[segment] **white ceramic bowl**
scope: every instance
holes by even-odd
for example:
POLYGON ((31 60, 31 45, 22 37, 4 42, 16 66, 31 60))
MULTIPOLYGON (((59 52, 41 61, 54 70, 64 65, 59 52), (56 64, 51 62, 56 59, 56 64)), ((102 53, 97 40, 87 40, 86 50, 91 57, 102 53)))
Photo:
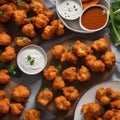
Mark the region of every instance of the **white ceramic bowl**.
POLYGON ((37 45, 32 44, 27 46, 26 46, 22 48, 19 52, 17 56, 17 62, 18 66, 21 70, 22 71, 27 74, 32 75, 34 75, 40 73, 45 67, 47 63, 47 56, 45 51, 41 47, 37 45))
MULTIPOLYGON (((84 9, 79 20, 80 26, 82 29, 88 32, 96 32, 101 30, 106 27, 107 24, 109 19, 109 9, 103 5, 99 4, 95 4, 97 5, 92 5, 84 9), (82 17, 83 19, 84 14, 87 14, 85 13, 90 11, 89 10, 93 9, 91 8, 95 9, 93 8, 98 8, 103 9, 102 12, 103 15, 106 14, 106 21, 104 21, 103 25, 99 25, 101 26, 93 29, 88 27, 86 27, 84 26, 82 22, 82 17)), ((100 24, 96 22, 98 21, 95 21, 95 18, 93 22, 93 20, 92 20, 94 16, 95 16, 96 19, 96 16, 94 15, 90 16, 91 15, 87 16, 90 17, 89 20, 90 21, 91 21, 91 23, 89 22, 91 24, 95 23, 94 24, 93 26, 96 24, 100 24)), ((87 23, 89 21, 85 20, 83 21, 88 21, 85 23, 89 24, 87 23)), ((101 19, 97 20, 99 21, 101 21, 101 19)), ((98 18, 98 15, 97 16, 98 18)))

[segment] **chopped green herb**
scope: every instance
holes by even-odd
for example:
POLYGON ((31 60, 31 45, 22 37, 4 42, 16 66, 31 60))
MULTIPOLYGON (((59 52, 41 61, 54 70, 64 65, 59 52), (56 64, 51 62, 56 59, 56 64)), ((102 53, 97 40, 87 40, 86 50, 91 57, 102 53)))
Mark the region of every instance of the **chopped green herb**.
POLYGON ((75 11, 79 10, 77 9, 76 7, 75 11))
POLYGON ((62 66, 63 65, 59 64, 57 66, 58 71, 61 72, 62 70, 62 66))
POLYGON ((27 58, 28 62, 29 61, 32 59, 30 55, 28 55, 27 58))
POLYGON ((27 113, 26 112, 25 116, 27 120, 31 119, 30 118, 29 114, 27 113))
POLYGON ((25 42, 29 39, 26 37, 24 37, 22 38, 23 42, 25 42))
POLYGON ((67 4, 68 5, 69 5, 68 1, 67 4))
POLYGON ((33 18, 27 18, 27 20, 29 23, 32 19, 33 18))
POLYGON ((30 62, 30 65, 33 65, 35 61, 33 58, 30 62))
POLYGON ((32 58, 29 54, 27 57, 27 61, 31 64, 29 65, 34 65, 35 59, 36 58, 32 58))
POLYGON ((74 8, 76 8, 75 4, 73 7, 74 8))

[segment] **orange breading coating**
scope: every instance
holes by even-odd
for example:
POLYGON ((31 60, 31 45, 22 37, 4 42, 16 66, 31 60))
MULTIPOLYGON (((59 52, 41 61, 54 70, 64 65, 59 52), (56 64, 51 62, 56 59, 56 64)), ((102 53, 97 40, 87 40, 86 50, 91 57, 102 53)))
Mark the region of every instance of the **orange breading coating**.
POLYGON ((6 31, 6 30, 5 26, 1 23, 0 24, 0 33, 5 33, 6 31))
POLYGON ((79 41, 81 40, 77 40, 72 47, 72 51, 79 57, 84 57, 91 53, 92 53, 92 52, 91 48, 86 45, 85 43, 81 42, 79 41))
POLYGON ((16 86, 12 93, 12 97, 15 101, 20 102, 26 102, 28 98, 30 95, 30 91, 26 86, 22 85, 18 85, 17 88, 16 86))
POLYGON ((39 111, 36 109, 32 109, 28 110, 24 110, 26 111, 23 113, 23 120, 41 120, 41 115, 40 111, 39 111))
POLYGON ((47 68, 43 70, 43 76, 44 76, 46 80, 51 81, 53 81, 58 74, 58 71, 56 67, 51 65, 52 66, 50 66, 47 68))
POLYGON ((10 36, 6 33, 0 33, 0 45, 2 46, 6 46, 10 44, 12 40, 10 36))
POLYGON ((65 87, 65 83, 62 77, 59 77, 57 76, 54 81, 52 87, 53 85, 53 89, 56 91, 59 90, 63 90, 61 89, 65 87))
POLYGON ((112 68, 116 62, 115 54, 113 52, 109 51, 108 51, 103 55, 102 54, 101 58, 104 63, 107 69, 108 68, 112 68))
POLYGON ((0 114, 7 114, 9 110, 10 106, 10 100, 7 98, 3 99, 1 99, 0 102, 0 114))
POLYGON ((20 103, 12 103, 10 104, 11 112, 13 115, 20 115, 22 112, 24 108, 24 106, 20 103))
POLYGON ((43 4, 41 3, 39 2, 41 1, 37 1, 33 0, 30 4, 30 7, 34 13, 39 14, 43 14, 45 9, 43 4))
POLYGON ((58 96, 60 97, 56 97, 54 101, 55 101, 55 106, 56 104, 57 109, 65 111, 68 110, 70 110, 71 106, 70 100, 69 102, 64 96, 58 96))
POLYGON ((5 91, 4 90, 0 90, 0 99, 4 99, 6 95, 5 91))
POLYGON ((111 109, 120 110, 120 98, 119 100, 115 100, 110 103, 111 109))
POLYGON ((72 101, 76 100, 79 96, 79 93, 77 89, 73 86, 68 86, 70 87, 66 87, 63 89, 63 93, 66 98, 71 101, 72 101))
POLYGON ((17 10, 13 12, 13 19, 16 25, 20 26, 25 24, 26 22, 27 24, 27 15, 25 11, 23 10, 17 10))
POLYGON ((39 103, 44 106, 48 105, 48 103, 50 103, 53 99, 53 94, 51 90, 50 92, 50 90, 46 88, 46 89, 43 90, 39 92, 37 99, 38 103, 39 103))
POLYGON ((4 70, 0 70, 0 84, 7 84, 11 79, 11 78, 9 74, 7 69, 2 69, 4 70))
POLYGON ((81 66, 81 67, 77 73, 77 80, 81 82, 85 82, 90 80, 91 78, 91 74, 88 68, 84 66, 81 66))
POLYGON ((35 30, 34 29, 34 25, 31 23, 29 23, 25 25, 22 27, 22 33, 27 36, 31 38, 33 38, 36 34, 35 30))
POLYGON ((0 55, 0 62, 4 62, 3 63, 11 61, 16 57, 16 53, 14 48, 10 46, 7 46, 4 50, 0 55))
POLYGON ((54 19, 55 17, 55 13, 52 11, 44 11, 44 14, 48 17, 50 21, 54 19))
POLYGON ((66 81, 72 82, 76 80, 77 73, 76 72, 76 68, 74 67, 68 67, 70 68, 65 68, 67 69, 63 70, 62 75, 63 79, 68 80, 66 81))
POLYGON ((43 28, 47 25, 49 21, 48 17, 43 14, 39 14, 36 16, 32 17, 32 22, 38 29, 43 28))
POLYGON ((52 49, 51 51, 54 58, 55 57, 57 59, 61 59, 63 55, 67 52, 67 48, 65 46, 58 44, 59 45, 55 45, 52 49))
POLYGON ((96 40, 92 43, 91 48, 93 49, 97 52, 105 52, 109 49, 109 45, 105 38, 101 38, 97 40, 96 40))

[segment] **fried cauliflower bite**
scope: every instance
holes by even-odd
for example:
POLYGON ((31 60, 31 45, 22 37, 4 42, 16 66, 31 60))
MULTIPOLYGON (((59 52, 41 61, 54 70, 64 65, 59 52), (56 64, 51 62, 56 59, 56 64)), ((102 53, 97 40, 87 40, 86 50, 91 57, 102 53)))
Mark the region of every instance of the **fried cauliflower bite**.
POLYGON ((27 22, 27 15, 25 11, 23 10, 17 10, 13 12, 13 19, 16 25, 20 26, 26 24, 27 22))
POLYGON ((6 94, 4 90, 0 90, 0 100, 5 98, 6 94))
POLYGON ((6 46, 10 44, 12 40, 10 36, 11 35, 9 35, 6 33, 0 33, 0 45, 2 46, 6 46))
POLYGON ((7 46, 4 50, 0 55, 0 62, 4 62, 3 63, 11 61, 16 57, 16 53, 14 48, 10 46, 7 46))
POLYGON ((79 93, 77 89, 73 86, 68 86, 70 87, 66 87, 63 89, 63 93, 66 98, 71 101, 72 101, 76 100, 79 96, 79 93))
POLYGON ((53 95, 52 91, 48 90, 50 89, 45 89, 41 91, 40 91, 37 98, 38 103, 44 106, 48 105, 48 103, 50 103, 53 99, 53 95))
POLYGON ((79 57, 84 57, 91 53, 92 53, 92 51, 90 47, 89 47, 85 44, 81 42, 79 41, 81 40, 77 40, 72 47, 72 51, 79 57))
POLYGON ((110 103, 111 109, 113 109, 120 110, 120 100, 115 100, 110 103))
POLYGON ((56 91, 59 90, 63 90, 61 89, 65 87, 65 83, 62 77, 57 76, 54 81, 52 87, 53 85, 53 89, 56 91))
POLYGON ((0 6, 0 23, 4 23, 9 21, 10 20, 13 13, 13 7, 12 6, 7 4, 2 4, 4 5, 0 6))
POLYGON ((2 69, 4 70, 0 70, 0 84, 7 84, 11 79, 11 78, 7 69, 2 69))
POLYGON ((50 66, 47 68, 43 70, 43 76, 44 76, 46 80, 51 81, 53 81, 58 74, 58 71, 56 67, 51 65, 52 66, 50 66))
POLYGON ((114 52, 108 51, 103 55, 102 54, 101 59, 104 63, 107 69, 108 68, 112 68, 114 65, 116 61, 115 54, 113 53, 114 52))
POLYGON ((25 25, 22 27, 22 33, 27 36, 31 38, 33 38, 36 34, 35 30, 34 29, 34 25, 31 23, 29 23, 25 25))
POLYGON ((47 26, 47 25, 49 21, 48 17, 43 14, 39 14, 36 16, 32 17, 32 22, 38 29, 43 28, 46 26, 47 26))
POLYGON ((105 38, 101 38, 97 40, 96 40, 92 43, 91 48, 93 49, 97 52, 105 52, 109 49, 109 45, 105 38))
POLYGON ((77 73, 77 80, 81 82, 85 82, 90 80, 91 78, 91 74, 88 68, 84 66, 81 66, 81 67, 77 73))
POLYGON ((68 67, 70 68, 65 68, 67 69, 63 70, 62 75, 63 79, 68 80, 66 81, 72 82, 76 80, 77 73, 76 72, 76 68, 74 67, 68 67))
POLYGON ((7 114, 10 108, 10 100, 7 98, 3 98, 5 99, 1 99, 0 102, 0 114, 7 114))
POLYGON ((11 113, 14 115, 20 115, 22 112, 24 108, 24 106, 20 103, 11 103, 10 105, 11 113))
POLYGON ((26 102, 28 98, 30 95, 30 91, 26 86, 22 85, 17 85, 19 86, 15 87, 12 93, 12 98, 17 102, 26 102))
POLYGON ((39 111, 36 109, 32 109, 28 110, 24 110, 26 111, 23 113, 23 120, 41 120, 41 115, 40 111, 39 111))
POLYGON ((57 59, 61 59, 63 54, 65 54, 67 52, 67 48, 65 46, 58 44, 59 45, 55 45, 52 49, 51 52, 54 58, 57 59))
POLYGON ((84 114, 84 120, 96 120, 101 114, 101 108, 99 104, 92 102, 90 103, 84 104, 82 107, 81 112, 85 113, 84 114))
POLYGON ((34 13, 39 14, 43 14, 45 9, 43 4, 41 3, 39 2, 41 1, 37 1, 33 0, 30 4, 30 7, 34 13))
POLYGON ((64 110, 62 111, 70 110, 71 106, 71 102, 67 100, 64 96, 59 96, 57 97, 56 97, 54 101, 55 101, 55 104, 58 110, 64 110))
POLYGON ((52 11, 44 11, 44 14, 48 17, 50 21, 54 19, 55 17, 55 13, 52 11))

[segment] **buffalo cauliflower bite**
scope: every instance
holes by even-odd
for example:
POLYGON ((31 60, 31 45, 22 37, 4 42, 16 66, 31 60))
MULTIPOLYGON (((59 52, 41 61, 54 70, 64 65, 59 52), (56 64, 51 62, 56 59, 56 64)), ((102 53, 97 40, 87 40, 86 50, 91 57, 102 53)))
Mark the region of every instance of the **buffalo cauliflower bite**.
POLYGON ((33 38, 36 34, 35 30, 34 29, 34 25, 31 23, 29 23, 25 25, 22 27, 22 33, 27 36, 31 38, 33 38))
POLYGON ((76 72, 76 68, 74 67, 68 67, 70 68, 65 68, 67 69, 63 70, 62 75, 63 79, 68 80, 66 81, 72 82, 76 80, 77 73, 76 72))
POLYGON ((30 7, 34 13, 39 14, 43 14, 45 9, 44 10, 44 5, 38 1, 33 0, 30 4, 30 7))
POLYGON ((3 63, 11 61, 14 59, 15 59, 16 55, 16 53, 14 48, 10 46, 7 46, 4 50, 0 55, 0 62, 4 62, 3 63))
POLYGON ((11 79, 11 78, 7 69, 2 69, 4 70, 0 70, 0 84, 7 84, 11 79))
POLYGON ((65 111, 70 109, 71 107, 71 102, 67 100, 64 96, 59 96, 57 97, 56 97, 54 101, 55 101, 55 104, 58 110, 62 110, 65 111))
POLYGON ((44 106, 49 105, 47 104, 51 102, 53 98, 53 94, 50 90, 46 88, 46 89, 43 90, 39 92, 37 99, 38 103, 39 103, 44 106))
POLYGON ((79 96, 78 90, 73 86, 69 86, 71 87, 66 87, 63 89, 63 93, 66 98, 71 101, 72 101, 76 100, 79 96))
POLYGON ((38 29, 43 28, 46 26, 47 26, 47 25, 49 21, 48 17, 43 14, 39 14, 36 16, 32 17, 32 21, 33 23, 38 29))
POLYGON ((1 99, 0 102, 0 114, 7 114, 9 112, 10 106, 10 100, 7 98, 3 98, 5 99, 1 99))
POLYGON ((19 86, 15 87, 12 93, 12 97, 15 101, 20 102, 26 102, 28 98, 30 95, 30 91, 26 86, 22 85, 17 85, 19 86))
POLYGON ((90 103, 84 104, 82 107, 81 112, 85 113, 84 114, 84 120, 96 120, 101 114, 101 108, 99 104, 92 102, 90 103))
POLYGON ((52 66, 50 66, 47 68, 43 70, 43 76, 44 76, 46 80, 50 81, 54 80, 57 75, 58 75, 58 71, 56 67, 51 65, 52 66))
POLYGON ((91 74, 88 68, 84 66, 81 66, 81 67, 77 73, 77 80, 81 82, 85 82, 90 80, 91 78, 91 74))
POLYGON ((52 11, 44 11, 44 14, 48 17, 50 21, 54 19, 55 15, 56 14, 52 11))
POLYGON ((0 33, 0 45, 2 46, 6 46, 10 44, 12 39, 11 38, 7 33, 0 33))
POLYGON ((39 111, 36 109, 32 109, 28 110, 24 110, 26 111, 23 113, 23 120, 41 120, 41 115, 40 111, 39 111))
POLYGON ((19 45, 17 46, 21 47, 31 44, 33 42, 27 37, 15 37, 15 41, 16 45, 19 45))
POLYGON ((110 103, 111 109, 113 109, 120 110, 120 98, 119 100, 115 100, 110 103))
POLYGON ((90 47, 89 47, 84 43, 80 42, 80 40, 78 40, 73 44, 72 49, 72 51, 79 57, 84 57, 91 53, 92 53, 92 51, 90 47))
POLYGON ((0 99, 4 99, 6 95, 5 91, 4 90, 0 90, 0 99))
POLYGON ((109 51, 108 51, 103 55, 102 54, 101 58, 104 63, 107 69, 108 68, 112 68, 114 65, 116 61, 115 56, 115 54, 113 52, 109 51))
POLYGON ((61 78, 63 77, 59 77, 57 76, 54 81, 52 87, 53 85, 53 89, 56 91, 59 90, 63 90, 61 89, 65 87, 65 83, 63 79, 61 78))
POLYGON ((97 52, 106 52, 109 48, 108 42, 107 42, 105 38, 101 38, 99 39, 94 41, 92 44, 91 48, 95 50, 97 52))
POLYGON ((25 11, 23 10, 17 10, 13 12, 13 19, 16 25, 20 26, 26 24, 27 22, 27 15, 25 11))
POLYGON ((10 104, 11 112, 13 115, 20 115, 22 112, 24 108, 24 106, 20 103, 12 103, 10 104))

